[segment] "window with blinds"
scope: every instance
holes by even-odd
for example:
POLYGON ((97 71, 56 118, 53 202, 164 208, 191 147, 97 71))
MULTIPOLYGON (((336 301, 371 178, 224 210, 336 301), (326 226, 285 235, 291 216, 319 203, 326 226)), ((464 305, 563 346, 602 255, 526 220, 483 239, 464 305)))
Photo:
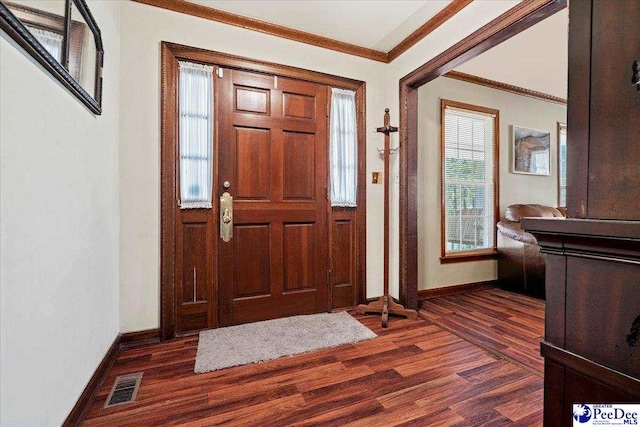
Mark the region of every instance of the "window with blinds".
POLYGON ((567 149, 567 136, 566 125, 559 123, 558 126, 558 206, 562 207, 566 207, 567 202, 566 198, 567 180, 567 159, 566 155, 567 149))
POLYGON ((442 259, 459 257, 463 255, 472 255, 495 252, 497 190, 496 189, 498 165, 493 163, 497 160, 498 141, 497 126, 499 111, 442 100, 442 234, 442 259))
POLYGON ((181 209, 198 208, 212 208, 213 150, 213 67, 187 62, 179 62, 179 123, 180 187, 181 209))

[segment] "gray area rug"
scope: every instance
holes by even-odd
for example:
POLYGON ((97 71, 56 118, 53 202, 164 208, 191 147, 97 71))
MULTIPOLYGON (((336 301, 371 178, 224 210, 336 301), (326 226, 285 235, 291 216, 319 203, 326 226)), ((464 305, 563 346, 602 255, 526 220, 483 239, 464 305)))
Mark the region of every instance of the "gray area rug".
POLYGON ((194 373, 203 373, 240 365, 275 359, 280 357, 318 350, 375 338, 378 336, 346 312, 326 313, 310 315, 296 316, 209 330, 200 332, 194 373))

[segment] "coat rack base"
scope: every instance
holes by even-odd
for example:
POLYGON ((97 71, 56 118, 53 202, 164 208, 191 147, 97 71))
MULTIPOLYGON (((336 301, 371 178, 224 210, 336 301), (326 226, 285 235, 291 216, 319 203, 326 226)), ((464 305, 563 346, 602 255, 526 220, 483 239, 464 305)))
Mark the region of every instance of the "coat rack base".
POLYGON ((386 295, 379 298, 379 299, 368 304, 361 304, 356 307, 356 313, 361 314, 372 313, 381 314, 382 318, 382 327, 386 328, 388 325, 389 314, 406 317, 411 320, 417 319, 418 315, 416 310, 406 309, 403 305, 396 303, 390 296, 386 295))

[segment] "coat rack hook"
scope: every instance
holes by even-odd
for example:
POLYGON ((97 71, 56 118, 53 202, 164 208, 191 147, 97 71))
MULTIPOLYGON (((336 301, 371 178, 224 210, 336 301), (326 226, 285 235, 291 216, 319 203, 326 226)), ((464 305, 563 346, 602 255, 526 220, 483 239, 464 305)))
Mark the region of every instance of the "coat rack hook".
MULTIPOLYGON (((388 151, 389 155, 391 155, 395 154, 398 150, 399 147, 398 147, 391 149, 391 147, 388 151)), ((384 156, 386 151, 384 148, 377 148, 377 153, 378 151, 379 155, 384 156)))

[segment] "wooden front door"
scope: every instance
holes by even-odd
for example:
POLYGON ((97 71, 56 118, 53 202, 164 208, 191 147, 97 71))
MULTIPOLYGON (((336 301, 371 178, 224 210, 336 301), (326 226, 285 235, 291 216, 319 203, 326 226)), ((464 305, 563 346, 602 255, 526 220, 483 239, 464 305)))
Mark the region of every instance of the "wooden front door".
POLYGON ((327 183, 326 86, 312 83, 241 71, 224 69, 224 77, 219 79, 218 159, 218 197, 227 190, 233 198, 233 236, 227 243, 218 237, 218 277, 219 319, 222 326, 327 310, 327 183))

